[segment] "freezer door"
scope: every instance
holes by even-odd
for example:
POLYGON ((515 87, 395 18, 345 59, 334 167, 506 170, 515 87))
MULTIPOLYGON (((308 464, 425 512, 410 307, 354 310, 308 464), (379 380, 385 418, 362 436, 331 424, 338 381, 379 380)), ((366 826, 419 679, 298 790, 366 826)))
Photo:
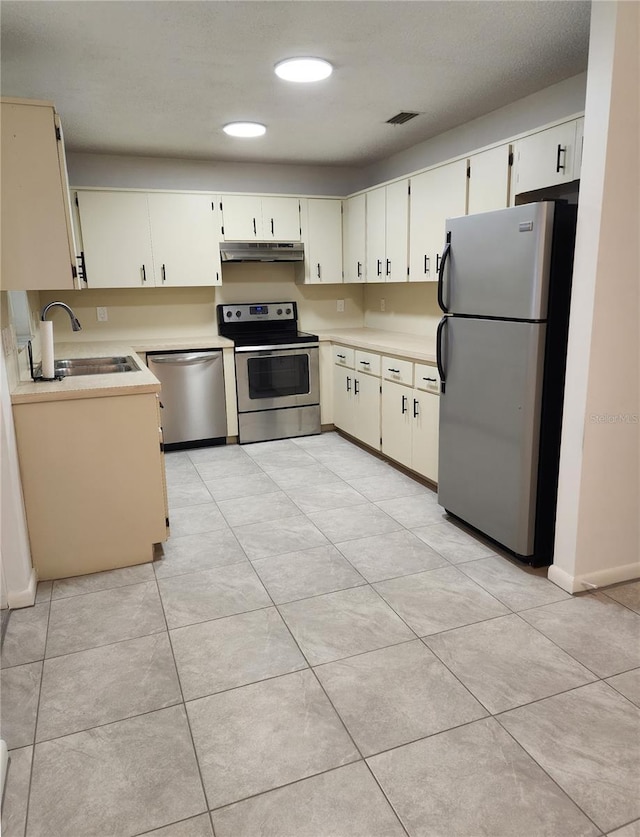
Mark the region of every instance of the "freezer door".
POLYGON ((449 511, 520 556, 532 556, 534 549, 535 515, 545 324, 448 317, 442 335, 442 364, 446 383, 440 398, 439 481, 439 502, 449 511))
POLYGON ((449 313, 528 320, 542 320, 546 318, 554 210, 553 202, 540 202, 489 212, 449 219, 446 223, 447 234, 450 238, 450 250, 442 275, 441 292, 445 307, 449 313))

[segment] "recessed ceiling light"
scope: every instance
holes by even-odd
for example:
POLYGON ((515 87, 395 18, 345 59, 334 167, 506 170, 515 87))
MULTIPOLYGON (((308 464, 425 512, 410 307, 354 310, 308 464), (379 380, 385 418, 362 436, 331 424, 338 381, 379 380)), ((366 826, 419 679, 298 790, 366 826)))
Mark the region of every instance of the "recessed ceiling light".
POLYGON ((313 82, 322 80, 331 75, 333 68, 329 62, 323 59, 304 57, 294 58, 284 60, 275 65, 275 73, 281 78, 288 81, 301 82, 313 82))
POLYGON ((260 123, 252 122, 235 122, 224 125, 222 130, 227 134, 234 137, 256 137, 264 135, 266 131, 266 126, 260 123))

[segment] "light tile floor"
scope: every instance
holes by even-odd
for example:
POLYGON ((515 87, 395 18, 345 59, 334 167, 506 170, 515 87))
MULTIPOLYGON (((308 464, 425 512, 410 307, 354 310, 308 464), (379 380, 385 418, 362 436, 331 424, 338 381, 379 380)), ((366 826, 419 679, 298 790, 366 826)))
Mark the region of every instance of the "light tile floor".
POLYGON ((3 837, 213 837, 583 837, 640 835, 640 581, 572 598, 547 580, 544 572, 521 567, 450 520, 430 489, 332 432, 319 437, 167 454, 172 537, 153 564, 39 585, 37 605, 10 614, 2 654, 2 731, 12 753, 2 819, 3 837))

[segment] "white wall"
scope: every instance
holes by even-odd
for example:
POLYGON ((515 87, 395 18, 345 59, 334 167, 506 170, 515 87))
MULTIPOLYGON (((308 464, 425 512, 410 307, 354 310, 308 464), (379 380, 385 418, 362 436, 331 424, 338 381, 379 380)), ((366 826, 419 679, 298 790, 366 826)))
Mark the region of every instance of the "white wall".
POLYGON ((425 347, 435 348, 435 332, 442 313, 437 302, 437 282, 427 283, 387 284, 369 284, 365 286, 364 299, 364 326, 425 336, 425 347), (381 300, 384 300, 385 311, 381 312, 381 300))
POLYGON ((594 2, 592 9, 584 143, 568 353, 554 565, 549 570, 549 578, 571 592, 640 576, 639 487, 640 461, 640 346, 638 337, 640 256, 638 247, 640 178, 639 78, 640 4, 625 2, 594 2))

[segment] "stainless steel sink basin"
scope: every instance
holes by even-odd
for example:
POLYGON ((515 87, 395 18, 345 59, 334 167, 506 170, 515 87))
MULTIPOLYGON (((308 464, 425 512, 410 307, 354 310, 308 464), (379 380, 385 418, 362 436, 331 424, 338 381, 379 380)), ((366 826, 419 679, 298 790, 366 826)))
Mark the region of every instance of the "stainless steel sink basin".
MULTIPOLYGON (((109 356, 107 357, 83 358, 57 359, 54 363, 54 375, 63 377, 137 371, 141 369, 131 356, 109 356)), ((41 366, 36 370, 36 374, 41 374, 41 366)))

